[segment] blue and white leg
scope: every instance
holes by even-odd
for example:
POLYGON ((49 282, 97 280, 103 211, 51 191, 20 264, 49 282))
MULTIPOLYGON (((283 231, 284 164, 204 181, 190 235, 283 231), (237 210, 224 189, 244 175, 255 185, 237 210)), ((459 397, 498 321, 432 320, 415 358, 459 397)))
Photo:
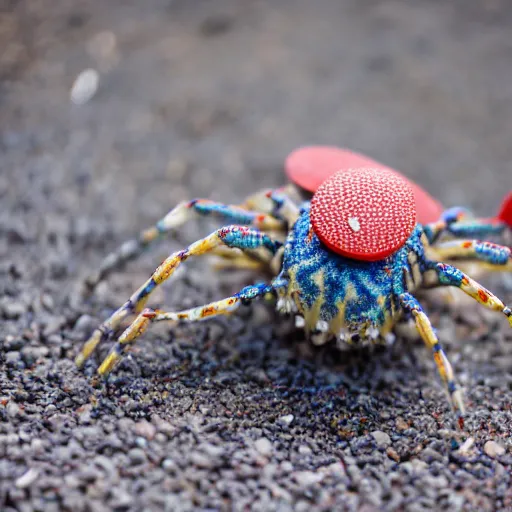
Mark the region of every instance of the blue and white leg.
POLYGON ((512 271, 512 250, 508 247, 484 241, 476 240, 451 240, 433 246, 429 249, 435 254, 435 260, 442 261, 460 259, 478 262, 480 268, 483 267, 488 270, 503 271, 512 271))
POLYGON ((478 302, 491 310, 503 313, 512 327, 512 312, 511 308, 504 304, 498 297, 460 270, 446 263, 441 263, 429 262, 427 273, 433 271, 437 277, 438 284, 441 286, 450 286, 458 288, 478 302))
POLYGON ((434 359, 440 376, 450 399, 451 404, 460 419, 464 414, 465 408, 462 393, 455 380, 453 369, 443 348, 428 317, 415 297, 408 293, 404 293, 398 296, 401 307, 412 315, 415 321, 416 327, 421 337, 428 348, 432 350, 434 359))
POLYGON ((265 231, 284 231, 286 223, 268 213, 262 213, 248 210, 244 207, 225 204, 204 199, 196 199, 180 203, 153 226, 143 231, 134 239, 127 241, 103 260, 97 272, 86 279, 86 284, 92 289, 111 272, 137 257, 152 243, 166 234, 175 230, 190 220, 199 217, 215 217, 234 224, 250 226, 265 231))
POLYGON ((289 226, 294 225, 300 214, 300 210, 295 201, 292 197, 294 192, 293 186, 286 186, 281 188, 262 191, 247 198, 241 206, 249 210, 254 210, 268 212, 274 217, 283 221, 289 226))
POLYGON ((153 291, 161 284, 171 277, 179 266, 191 256, 198 256, 210 253, 220 246, 225 246, 243 251, 252 251, 259 248, 264 248, 274 256, 281 246, 281 242, 276 242, 266 234, 259 231, 242 226, 228 226, 215 231, 208 236, 192 244, 186 249, 172 254, 157 268, 149 279, 129 298, 127 302, 116 311, 95 330, 78 355, 75 361, 78 366, 82 366, 87 359, 94 351, 99 343, 110 337, 125 319, 130 315, 140 313, 144 308, 153 291))
POLYGON ((152 323, 165 321, 173 323, 184 322, 196 322, 222 315, 229 315, 235 312, 242 305, 247 305, 258 298, 268 296, 275 296, 274 286, 263 284, 248 286, 232 296, 201 306, 177 312, 167 312, 146 308, 141 312, 119 338, 99 367, 98 373, 105 378, 120 361, 128 347, 132 345, 149 327, 152 323))
POLYGON ((445 233, 458 238, 484 238, 489 236, 500 235, 504 233, 507 228, 506 224, 496 219, 489 220, 474 218, 470 211, 464 208, 459 207, 455 207, 447 210, 443 213, 439 221, 425 225, 424 231, 430 244, 432 244, 438 240, 441 235, 445 233))

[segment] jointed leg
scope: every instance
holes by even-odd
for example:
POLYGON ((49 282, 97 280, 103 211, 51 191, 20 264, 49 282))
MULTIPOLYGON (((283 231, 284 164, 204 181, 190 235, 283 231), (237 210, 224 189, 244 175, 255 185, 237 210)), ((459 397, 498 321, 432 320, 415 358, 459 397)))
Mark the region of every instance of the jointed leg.
POLYGON ((211 267, 215 270, 232 270, 236 269, 243 270, 264 271, 268 267, 268 263, 272 260, 273 256, 271 255, 263 255, 257 254, 241 253, 230 255, 228 251, 215 251, 214 254, 216 258, 212 263, 211 267))
POLYGON ((448 228, 448 232, 453 236, 459 238, 470 238, 477 237, 482 238, 488 236, 499 235, 503 234, 508 225, 499 221, 493 221, 482 219, 474 219, 472 220, 464 220, 451 224, 448 228))
POLYGON ((151 294, 156 287, 168 279, 173 274, 180 264, 191 256, 198 256, 212 251, 216 248, 223 245, 244 250, 252 250, 262 247, 266 248, 271 254, 275 254, 279 248, 281 244, 272 240, 269 236, 256 230, 240 226, 229 226, 217 230, 205 238, 194 243, 184 250, 172 254, 158 267, 149 280, 145 283, 131 296, 129 300, 108 319, 96 329, 91 337, 86 343, 75 361, 78 366, 82 365, 93 352, 99 343, 109 337, 120 325, 125 318, 134 313, 139 313, 145 306, 151 294))
POLYGON ((286 222, 289 226, 295 223, 300 213, 300 210, 290 196, 294 195, 294 186, 286 186, 278 189, 262 191, 247 198, 240 207, 250 210, 262 211, 270 213, 274 217, 286 222))
POLYGON ((452 367, 427 316, 416 299, 410 293, 404 293, 399 296, 400 304, 404 310, 412 314, 415 320, 416 327, 424 342, 433 352, 435 362, 439 373, 447 391, 452 405, 459 417, 463 416, 464 412, 464 404, 462 394, 456 383, 452 367))
POLYGON ((502 312, 507 318, 510 325, 512 326, 512 310, 507 306, 497 297, 478 283, 458 269, 445 263, 432 263, 430 268, 436 271, 440 286, 452 286, 460 288, 462 291, 483 305, 492 310, 502 312))
MULTIPOLYGON (((295 223, 300 214, 300 210, 290 196, 296 195, 293 186, 289 185, 279 189, 262 191, 247 198, 241 207, 253 211, 262 211, 270 213, 274 218, 278 219, 286 225, 290 226, 295 223)), ((273 255, 259 251, 246 252, 242 254, 227 253, 225 247, 219 247, 214 254, 223 258, 215 264, 215 268, 263 269, 268 268, 268 264, 272 265, 273 259, 273 255)), ((271 234, 284 243, 287 234, 286 231, 276 232, 275 231, 271 234)))
POLYGON ((127 329, 122 333, 117 342, 112 348, 98 369, 98 373, 103 376, 107 376, 121 359, 126 348, 135 342, 137 338, 145 332, 150 325, 154 322, 166 321, 175 322, 183 321, 188 322, 194 322, 221 315, 227 315, 232 313, 238 309, 242 304, 247 304, 257 298, 270 294, 274 295, 274 286, 263 284, 258 285, 248 286, 233 296, 202 306, 178 312, 164 312, 147 308, 141 313, 137 317, 127 329))
POLYGON ((510 248, 489 242, 474 240, 455 240, 441 243, 429 248, 435 255, 435 259, 443 261, 454 259, 458 259, 473 260, 480 267, 484 267, 489 270, 502 271, 512 271, 512 251, 510 248))
POLYGON ((285 222, 269 214, 249 211, 243 207, 228 205, 203 199, 195 199, 178 205, 152 227, 141 232, 137 238, 127 241, 118 249, 107 256, 102 263, 98 271, 87 279, 87 284, 90 288, 94 287, 112 271, 141 254, 144 249, 163 235, 172 231, 192 219, 201 216, 212 216, 222 218, 229 222, 237 224, 251 226, 264 231, 282 231, 285 227, 285 222))
POLYGON ((434 243, 442 234, 446 233, 458 238, 475 238, 473 237, 483 238, 494 235, 499 235, 503 233, 507 227, 505 223, 495 219, 489 220, 474 218, 468 210, 456 207, 445 211, 439 221, 424 226, 424 230, 430 243, 434 243))
MULTIPOLYGON (((232 251, 231 256, 227 247, 220 247, 212 253, 216 257, 210 266, 214 269, 219 270, 229 269, 250 270, 264 272, 270 271, 273 274, 279 271, 281 263, 280 252, 275 255, 269 253, 261 250, 253 251, 232 251)), ((275 241, 284 242, 278 239, 275 241)), ((283 251, 284 247, 280 249, 283 251)))

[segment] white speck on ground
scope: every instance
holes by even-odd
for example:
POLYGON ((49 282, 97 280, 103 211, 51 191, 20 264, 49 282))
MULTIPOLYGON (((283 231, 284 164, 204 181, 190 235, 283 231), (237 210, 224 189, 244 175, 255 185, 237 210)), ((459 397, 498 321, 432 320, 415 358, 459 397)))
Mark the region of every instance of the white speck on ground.
POLYGON ((37 479, 39 476, 39 472, 36 468, 31 468, 16 480, 15 484, 17 488, 24 489, 30 487, 37 479))
POLYGON ((79 74, 73 84, 70 93, 71 102, 77 105, 83 105, 92 99, 98 90, 100 79, 99 73, 94 69, 86 69, 79 74))
POLYGON ((292 423, 294 419, 294 415, 290 414, 282 416, 277 420, 278 424, 279 424, 283 426, 288 426, 292 423))

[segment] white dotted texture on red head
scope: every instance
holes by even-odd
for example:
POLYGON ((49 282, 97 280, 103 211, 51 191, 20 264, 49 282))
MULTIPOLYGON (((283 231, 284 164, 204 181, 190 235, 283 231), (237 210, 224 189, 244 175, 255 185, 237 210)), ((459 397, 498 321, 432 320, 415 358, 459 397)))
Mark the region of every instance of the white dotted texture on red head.
POLYGON ((396 252, 406 241, 411 234, 416 224, 416 208, 413 190, 405 178, 396 173, 381 169, 360 168, 340 171, 333 175, 320 186, 312 198, 310 214, 312 226, 319 239, 329 248, 339 254, 353 259, 371 261, 382 259, 396 252))

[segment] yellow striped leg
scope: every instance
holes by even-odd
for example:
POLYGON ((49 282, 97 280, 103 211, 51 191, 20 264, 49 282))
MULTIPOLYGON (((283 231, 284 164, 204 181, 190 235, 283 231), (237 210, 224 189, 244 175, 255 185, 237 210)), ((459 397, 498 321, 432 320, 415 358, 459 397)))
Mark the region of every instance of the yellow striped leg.
POLYGON ((243 207, 224 204, 204 199, 197 199, 181 203, 172 210, 152 227, 142 231, 137 238, 127 241, 103 260, 98 271, 86 279, 87 286, 92 289, 111 272, 137 257, 153 242, 162 236, 178 228, 190 220, 203 216, 210 216, 224 219, 232 223, 251 226, 264 231, 283 231, 285 227, 285 222, 276 218, 269 214, 250 211, 243 207))
POLYGON ((459 418, 459 425, 463 424, 460 418, 463 417, 465 409, 463 397, 461 391, 457 385, 452 367, 440 343, 428 317, 424 312, 419 303, 410 293, 404 293, 399 296, 400 303, 403 309, 413 315, 417 329, 426 346, 432 350, 435 362, 440 376, 448 393, 453 408, 459 418))
MULTIPOLYGON (((301 201, 300 195, 293 185, 287 185, 278 189, 272 189, 261 191, 253 195, 248 197, 240 207, 252 211, 260 211, 268 213, 283 222, 288 226, 292 226, 296 221, 300 214, 300 209, 296 206, 295 201, 301 201)), ((244 269, 264 269, 273 264, 273 256, 259 251, 246 252, 242 254, 237 254, 232 252, 227 253, 225 247, 220 247, 213 253, 221 258, 213 265, 217 269, 233 268, 244 269)), ((272 231, 272 236, 276 239, 284 243, 287 235, 287 231, 272 231)))
POLYGON ((479 268, 496 271, 512 271, 512 250, 508 247, 484 241, 474 240, 455 240, 441 243, 429 248, 435 255, 436 259, 443 261, 455 259, 460 259, 469 260, 479 268))
POLYGON ((151 294, 156 287, 168 279, 173 274, 180 264, 191 256, 198 256, 209 252, 222 245, 243 250, 252 250, 262 247, 266 248, 270 253, 275 254, 281 244, 272 240, 269 236, 256 230, 241 226, 228 226, 215 231, 210 235, 194 243, 184 250, 172 254, 158 267, 150 278, 131 296, 129 300, 108 319, 95 330, 90 338, 85 344, 75 360, 77 366, 82 366, 94 351, 100 342, 111 336, 115 330, 119 328, 121 322, 128 316, 134 313, 139 313, 145 306, 151 294))
POLYGON ((294 202, 301 200, 294 185, 288 185, 277 189, 270 189, 256 193, 245 200, 241 207, 250 210, 262 211, 270 213, 275 217, 286 221, 289 226, 294 225, 300 214, 300 210, 294 202))
POLYGON ((269 266, 275 256, 265 251, 238 251, 222 246, 213 251, 212 254, 214 258, 211 264, 212 270, 232 270, 236 269, 241 270, 248 270, 264 272, 269 271, 269 266))
POLYGON ((246 287, 236 294, 230 297, 201 306, 178 312, 165 312, 148 308, 143 311, 121 335, 100 366, 98 372, 101 376, 106 377, 121 359, 127 347, 134 343, 138 337, 142 335, 153 322, 167 321, 176 323, 181 321, 190 322, 200 321, 217 316, 231 314, 237 310, 241 304, 246 304, 259 297, 269 294, 273 294, 273 287, 263 284, 246 287))
POLYGON ((445 263, 438 263, 431 266, 437 273, 439 284, 443 286, 452 286, 460 288, 462 291, 489 309, 503 313, 507 318, 511 327, 512 325, 512 312, 511 308, 505 305, 501 300, 488 290, 460 270, 452 266, 445 263))

